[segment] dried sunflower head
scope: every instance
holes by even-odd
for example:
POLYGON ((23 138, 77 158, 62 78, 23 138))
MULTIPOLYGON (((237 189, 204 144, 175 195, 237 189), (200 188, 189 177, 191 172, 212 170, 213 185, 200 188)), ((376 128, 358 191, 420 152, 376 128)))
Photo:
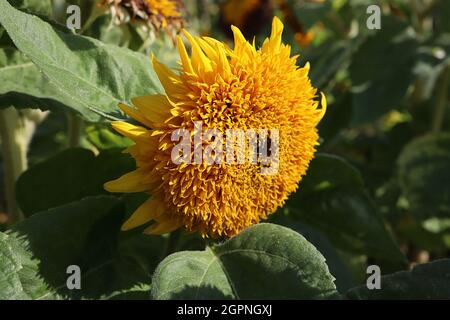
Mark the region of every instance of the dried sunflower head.
POLYGON ((111 9, 112 14, 115 18, 117 23, 120 24, 128 21, 145 22, 156 30, 160 30, 161 28, 173 30, 178 30, 182 27, 184 22, 183 17, 184 6, 182 0, 101 0, 98 4, 102 6, 108 5, 111 9))
POLYGON ((274 7, 271 0, 226 0, 221 7, 221 17, 220 21, 225 33, 228 35, 232 36, 232 32, 231 34, 228 26, 233 25, 239 28, 245 37, 252 37, 260 32, 264 26, 268 24, 273 16, 274 7))

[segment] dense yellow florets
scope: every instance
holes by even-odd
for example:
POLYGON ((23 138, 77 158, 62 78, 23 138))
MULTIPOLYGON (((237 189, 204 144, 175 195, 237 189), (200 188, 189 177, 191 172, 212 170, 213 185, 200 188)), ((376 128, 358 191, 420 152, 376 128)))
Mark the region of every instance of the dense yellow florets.
POLYGON ((290 47, 281 43, 283 24, 276 17, 273 22, 272 33, 259 50, 252 44, 248 43, 237 28, 232 27, 235 45, 233 49, 212 38, 195 38, 185 32, 193 51, 190 58, 182 41, 178 38, 181 66, 180 72, 173 72, 153 58, 153 65, 167 94, 140 97, 133 100, 134 108, 122 105, 124 111, 144 126, 136 126, 123 122, 112 123, 115 129, 137 143, 128 150, 137 162, 137 170, 106 184, 106 189, 113 192, 149 192, 151 196, 122 227, 127 230, 152 220, 156 221, 145 232, 153 234, 165 233, 181 227, 191 231, 198 231, 204 236, 232 236, 247 227, 258 222, 284 204, 289 194, 295 191, 314 154, 318 139, 316 126, 325 112, 325 100, 322 95, 322 107, 316 99, 318 94, 308 78, 309 64, 300 69, 296 64, 297 57, 291 57, 290 47), (271 175, 262 175, 260 163, 221 164, 175 164, 171 158, 171 152, 176 143, 170 139, 174 129, 185 128, 195 133, 194 121, 202 122, 203 130, 214 128, 224 133, 228 129, 277 129, 279 133, 279 150, 278 171, 271 175))

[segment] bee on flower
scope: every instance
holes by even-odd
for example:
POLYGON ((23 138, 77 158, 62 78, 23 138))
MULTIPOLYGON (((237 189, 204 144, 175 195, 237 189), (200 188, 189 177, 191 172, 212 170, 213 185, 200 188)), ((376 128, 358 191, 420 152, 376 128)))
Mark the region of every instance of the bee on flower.
MULTIPOLYGON (((150 234, 164 234, 180 228, 206 236, 233 236, 245 228, 264 219, 283 205, 290 194, 294 192, 313 158, 318 141, 317 125, 324 115, 326 108, 326 98, 313 87, 309 78, 309 63, 302 67, 297 66, 297 56, 291 56, 291 46, 282 43, 283 23, 275 17, 272 23, 271 34, 258 49, 254 43, 249 43, 238 28, 233 26, 234 48, 210 37, 195 37, 185 31, 184 35, 190 43, 191 51, 189 56, 181 37, 177 37, 177 44, 180 56, 180 70, 171 70, 153 57, 153 65, 166 93, 139 97, 132 100, 134 106, 121 105, 121 109, 140 125, 119 121, 111 123, 116 130, 136 143, 126 150, 136 161, 137 169, 104 185, 109 192, 147 192, 150 196, 121 227, 124 231, 152 222, 143 232, 150 234), (179 147, 179 139, 173 139, 173 134, 181 129, 190 132, 187 136, 190 149, 206 148, 216 140, 195 139, 200 123, 203 130, 212 129, 226 137, 232 131, 259 132, 266 129, 277 134, 264 138, 269 161, 276 161, 276 170, 270 174, 263 174, 264 161, 195 161, 196 153, 189 153, 187 161, 173 161, 174 149, 179 147), (275 152, 277 157, 270 157, 275 152)), ((244 155, 252 154, 245 148, 244 155)), ((220 152, 212 158, 220 157, 220 152)), ((252 138, 246 135, 246 141, 252 138)))

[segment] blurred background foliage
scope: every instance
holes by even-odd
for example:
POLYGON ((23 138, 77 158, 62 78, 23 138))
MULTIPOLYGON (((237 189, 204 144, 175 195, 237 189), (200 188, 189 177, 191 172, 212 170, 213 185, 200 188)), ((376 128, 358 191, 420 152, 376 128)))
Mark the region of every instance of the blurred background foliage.
MULTIPOLYGON (((269 33, 271 19, 275 14, 286 24, 283 39, 299 57, 298 64, 310 63, 312 84, 326 93, 328 103, 327 113, 319 126, 320 142, 318 153, 298 191, 269 221, 289 227, 305 236, 323 255, 341 293, 365 281, 367 264, 380 264, 383 274, 408 269, 417 264, 450 257, 450 57, 450 1, 442 0, 185 0, 182 12, 184 21, 169 28, 155 28, 139 21, 117 24, 116 17, 109 12, 100 10, 94 1, 83 0, 53 1, 14 0, 9 2, 25 12, 36 14, 56 28, 64 29, 67 4, 78 4, 82 9, 82 33, 105 43, 130 49, 148 56, 151 52, 168 65, 176 68, 178 56, 172 40, 182 25, 193 33, 215 37, 231 44, 230 24, 237 25, 248 39, 260 44, 269 33), (367 29, 368 7, 374 3, 381 8, 381 30, 367 29)), ((32 123, 32 135, 27 136, 27 163, 14 188, 20 210, 27 219, 16 227, 17 232, 38 228, 30 222, 41 217, 49 220, 50 225, 60 218, 68 225, 88 215, 94 220, 84 221, 93 230, 81 232, 71 229, 69 235, 78 242, 76 257, 56 256, 61 266, 79 260, 88 270, 88 284, 79 295, 87 297, 123 298, 121 290, 129 288, 134 297, 149 290, 146 286, 132 287, 147 282, 156 266, 167 254, 177 251, 203 249, 207 243, 196 236, 178 232, 171 236, 149 237, 141 235, 139 230, 123 234, 114 233, 120 223, 147 196, 139 195, 110 196, 102 189, 103 183, 134 167, 131 160, 119 152, 131 143, 112 131, 107 118, 95 119, 79 110, 71 100, 56 93, 52 83, 16 48, 9 35, 0 26, 0 109, 14 106, 18 123, 32 123), (31 63, 27 71, 13 70, 20 83, 8 76, 7 66, 31 63), (67 205, 74 216, 61 218, 45 210, 57 211, 67 205), (51 111, 39 112, 28 107, 51 111)), ((0 191, 0 228, 6 231, 8 223, 5 184, 0 191)), ((52 266, 44 263, 40 270, 58 288, 59 283, 52 273, 52 266)), ((59 242, 56 232, 47 226, 40 235, 59 242)), ((40 249, 36 255, 44 262, 52 252, 40 249)), ((350 296, 364 297, 364 292, 354 291, 350 296)), ((31 245, 40 246, 39 241, 30 239, 31 245)), ((3 169, 0 173, 3 180, 7 174, 3 169)), ((61 289, 58 293, 74 295, 61 289)), ((42 246, 58 247, 46 242, 42 246)))

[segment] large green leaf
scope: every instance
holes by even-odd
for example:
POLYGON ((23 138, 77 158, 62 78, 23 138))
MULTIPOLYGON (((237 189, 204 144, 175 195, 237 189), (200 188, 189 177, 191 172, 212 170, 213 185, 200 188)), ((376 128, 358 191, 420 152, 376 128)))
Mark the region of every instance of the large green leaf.
POLYGON ((450 259, 439 260, 429 263, 418 265, 411 271, 405 271, 392 274, 381 277, 381 289, 370 290, 365 286, 358 287, 350 290, 346 295, 351 299, 450 299, 450 259))
POLYGON ((98 121, 101 117, 114 118, 121 117, 121 113, 117 107, 118 103, 122 101, 129 102, 132 97, 160 92, 162 87, 151 66, 149 58, 143 55, 124 48, 104 44, 97 40, 91 38, 63 32, 53 27, 39 18, 22 12, 13 8, 6 0, 0 0, 0 22, 5 28, 19 50, 28 56, 35 64, 65 96, 70 96, 79 104, 69 104, 89 120, 98 121))
MULTIPOLYGON (((38 16, 42 19, 50 23, 59 29, 63 29, 63 27, 65 31, 69 30, 66 27, 58 24, 53 20, 53 9, 52 0, 9 0, 9 2, 12 6, 21 11, 38 16)), ((0 23, 0 47, 14 48, 14 44, 9 35, 5 32, 4 28, 0 23)))
POLYGON ((360 174, 356 169, 341 158, 320 153, 311 163, 308 173, 301 182, 299 191, 289 199, 287 206, 292 212, 292 216, 316 228, 325 233, 335 246, 352 252, 366 254, 372 257, 391 262, 386 271, 404 267, 405 259, 398 246, 386 229, 377 209, 365 189, 360 174))
POLYGON ((353 123, 357 125, 375 120, 393 108, 400 106, 413 79, 413 69, 417 56, 416 50, 418 45, 414 35, 411 35, 407 25, 395 18, 387 16, 382 18, 382 27, 374 36, 369 36, 366 40, 353 55, 350 70, 350 75, 353 86, 353 123))
POLYGON ((60 293, 69 296, 93 295, 95 293, 102 294, 101 289, 106 290, 109 286, 113 286, 112 280, 114 279, 113 259, 116 253, 116 244, 120 226, 123 218, 124 209, 122 203, 114 197, 99 196, 86 198, 79 201, 38 213, 18 224, 13 228, 13 232, 25 237, 29 244, 34 257, 39 260, 39 272, 49 285, 60 293), (79 265, 82 275, 82 290, 70 290, 65 286, 68 275, 66 272, 69 265, 79 265))
POLYGON ((120 150, 110 150, 102 152, 96 157, 91 150, 77 148, 66 150, 32 167, 22 174, 17 183, 17 196, 18 202, 23 212, 28 216, 34 213, 67 203, 82 199, 83 197, 103 194, 107 194, 103 187, 104 182, 112 180, 129 171, 133 170, 134 166, 134 161, 127 155, 120 152, 120 150))
POLYGON ((404 195, 408 201, 410 210, 417 218, 422 219, 433 217, 450 217, 450 134, 445 133, 434 135, 430 135, 414 140, 404 148, 398 160, 398 174, 401 187, 404 195))
POLYGON ((288 228, 271 224, 260 224, 251 227, 222 244, 210 247, 203 251, 185 251, 172 254, 160 263, 154 275, 152 285, 152 298, 157 299, 211 299, 224 298, 247 299, 328 298, 335 297, 337 293, 332 276, 329 272, 323 256, 302 236, 288 228))
POLYGON ((340 293, 344 293, 349 289, 355 286, 355 282, 352 275, 349 270, 344 264, 338 253, 331 242, 325 234, 314 228, 291 217, 291 215, 287 210, 282 211, 269 217, 269 222, 281 225, 292 229, 305 237, 307 241, 314 245, 317 249, 324 257, 330 272, 334 277, 337 288, 340 293))
POLYGON ((328 145, 341 138, 340 132, 345 128, 347 128, 351 120, 352 114, 352 94, 348 91, 340 91, 336 92, 336 99, 329 102, 329 106, 327 109, 326 115, 321 121, 318 126, 320 136, 323 140, 320 147, 322 150, 326 149, 328 145))
POLYGON ((322 88, 326 86, 339 70, 348 65, 349 57, 350 59, 352 44, 344 41, 330 41, 315 47, 308 51, 306 56, 301 58, 302 60, 310 62, 313 67, 310 72, 311 80, 315 87, 322 88))
POLYGON ((54 297, 54 293, 48 288, 43 279, 39 277, 38 271, 39 271, 38 261, 32 257, 32 253, 27 250, 27 242, 23 239, 18 238, 13 235, 0 232, 0 300, 37 299, 49 299, 54 297))
POLYGON ((50 0, 10 0, 10 4, 16 8, 20 10, 29 12, 30 13, 42 15, 46 16, 50 16, 52 13, 52 1, 50 0))
POLYGON ((150 299, 150 286, 145 284, 137 284, 128 289, 126 289, 114 292, 112 294, 108 295, 105 297, 103 297, 103 299, 108 300, 146 300, 150 299))
POLYGON ((301 194, 304 196, 311 194, 313 194, 318 191, 343 188, 363 188, 364 183, 360 173, 354 166, 350 165, 347 161, 340 157, 319 152, 313 160, 307 174, 301 182, 301 194))
POLYGON ((32 62, 21 53, 13 48, 0 49, 0 108, 13 106, 17 108, 34 108, 60 110, 64 110, 65 105, 76 104, 70 97, 67 97, 58 90, 49 80, 32 62))
MULTIPOLYGON (((132 212, 141 201, 132 205, 126 199, 122 200, 109 196, 87 197, 78 201, 37 213, 13 227, 13 231, 26 239, 30 245, 30 250, 35 258, 39 261, 39 273, 49 286, 59 294, 68 298, 97 298, 114 296, 120 293, 116 298, 134 296, 135 286, 140 285, 148 288, 151 284, 151 278, 158 263, 170 252, 169 243, 173 242, 166 236, 150 236, 142 234, 142 227, 125 233, 120 232, 120 227, 123 222, 126 210, 132 212), (66 286, 67 275, 66 270, 69 265, 78 265, 81 270, 81 290, 69 290, 66 286)), ((150 294, 138 289, 137 295, 141 298, 149 298, 150 294)), ((190 247, 185 245, 181 249, 190 247)))

